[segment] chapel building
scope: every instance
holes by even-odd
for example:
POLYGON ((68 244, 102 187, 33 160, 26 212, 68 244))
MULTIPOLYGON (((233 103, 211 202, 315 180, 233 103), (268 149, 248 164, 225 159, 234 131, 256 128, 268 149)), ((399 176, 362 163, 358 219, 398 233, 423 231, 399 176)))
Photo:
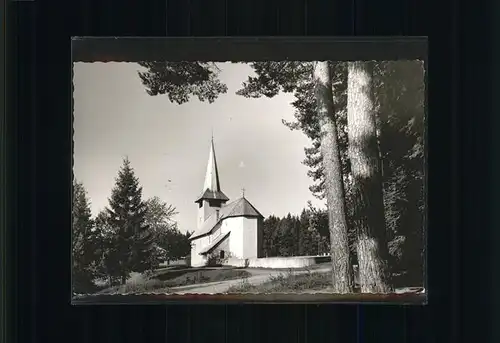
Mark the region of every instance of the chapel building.
POLYGON ((262 248, 263 234, 262 227, 263 217, 260 213, 245 197, 243 192, 242 197, 231 202, 227 196, 221 190, 213 140, 212 137, 208 162, 203 189, 195 201, 198 207, 197 228, 189 238, 192 244, 191 253, 191 266, 198 267, 208 265, 210 258, 228 264, 233 260, 242 260, 262 257, 262 248))

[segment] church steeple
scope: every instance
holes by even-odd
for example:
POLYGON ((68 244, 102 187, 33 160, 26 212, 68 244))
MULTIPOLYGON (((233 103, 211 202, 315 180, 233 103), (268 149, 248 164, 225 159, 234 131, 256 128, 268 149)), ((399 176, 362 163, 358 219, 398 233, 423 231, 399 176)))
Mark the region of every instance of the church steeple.
POLYGON ((203 200, 217 200, 221 202, 225 202, 230 199, 224 194, 221 190, 217 165, 215 151, 213 136, 212 132, 212 136, 208 162, 206 172, 202 193, 195 202, 199 203, 203 200))
POLYGON ((205 178, 204 186, 204 190, 209 190, 213 192, 217 192, 220 191, 220 183, 218 174, 218 170, 216 161, 214 144, 213 137, 212 137, 210 150, 206 173, 205 178))

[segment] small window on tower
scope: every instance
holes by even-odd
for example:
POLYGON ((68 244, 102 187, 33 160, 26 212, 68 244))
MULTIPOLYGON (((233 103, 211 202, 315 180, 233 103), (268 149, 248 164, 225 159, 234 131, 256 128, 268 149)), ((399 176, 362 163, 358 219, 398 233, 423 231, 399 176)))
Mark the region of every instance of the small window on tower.
POLYGON ((221 250, 220 253, 220 258, 223 259, 224 259, 225 254, 224 250, 221 250))

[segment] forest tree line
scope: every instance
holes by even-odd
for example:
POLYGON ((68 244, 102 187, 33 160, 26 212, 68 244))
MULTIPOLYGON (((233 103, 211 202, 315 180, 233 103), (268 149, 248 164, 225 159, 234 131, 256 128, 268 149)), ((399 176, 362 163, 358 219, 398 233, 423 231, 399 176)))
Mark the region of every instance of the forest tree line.
POLYGON ((184 258, 190 253, 191 246, 189 240, 190 232, 181 233, 178 228, 173 218, 177 212, 175 207, 162 201, 157 197, 153 197, 146 200, 142 200, 142 189, 128 159, 124 159, 123 165, 119 171, 109 199, 109 205, 96 216, 92 216, 89 199, 83 184, 77 181, 73 182, 72 235, 72 278, 73 292, 81 294, 96 292, 99 280, 107 286, 125 283, 131 272, 148 272, 158 267, 160 263, 172 261, 184 258))
MULTIPOLYGON (((236 94, 250 98, 273 97, 283 92, 294 94, 295 122, 284 122, 291 130, 300 130, 311 139, 311 147, 305 147, 305 164, 310 168, 309 175, 313 180, 311 191, 314 195, 326 201, 332 265, 332 291, 339 293, 351 293, 354 289, 353 261, 359 264, 359 278, 362 292, 390 293, 394 286, 392 274, 409 274, 409 282, 423 284, 424 248, 424 124, 425 75, 423 61, 366 61, 344 62, 322 61, 311 62, 291 61, 248 62, 253 72, 236 94)), ((140 62, 145 71, 139 72, 139 76, 149 95, 166 95, 172 103, 184 104, 193 96, 210 103, 216 101, 219 95, 227 92, 227 86, 218 79, 220 68, 213 62, 140 62)))
POLYGON ((280 256, 284 257, 295 256, 314 256, 328 254, 330 253, 330 249, 328 227, 328 218, 325 211, 319 210, 315 208, 309 203, 307 208, 303 209, 300 215, 295 215, 289 214, 281 218, 272 215, 264 219, 263 224, 263 255, 266 257, 275 257, 280 256))

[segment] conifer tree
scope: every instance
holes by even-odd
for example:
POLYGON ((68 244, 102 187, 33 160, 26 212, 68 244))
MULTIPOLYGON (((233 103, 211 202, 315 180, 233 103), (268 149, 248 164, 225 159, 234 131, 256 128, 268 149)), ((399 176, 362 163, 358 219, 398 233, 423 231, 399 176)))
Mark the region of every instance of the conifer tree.
POLYGON ((98 237, 96 237, 96 233, 91 215, 90 203, 85 189, 82 183, 74 181, 73 186, 72 221, 72 277, 73 291, 76 293, 91 293, 94 289, 94 279, 98 278, 99 257, 97 247, 98 237))
POLYGON ((273 240, 276 256, 285 257, 283 256, 288 256, 288 249, 286 248, 284 243, 286 239, 286 228, 287 226, 286 217, 282 218, 279 218, 278 224, 273 234, 273 240))
POLYGON ((143 272, 151 269, 157 265, 158 261, 155 260, 153 241, 153 236, 145 222, 146 211, 146 207, 142 199, 142 188, 139 183, 138 179, 135 175, 128 158, 125 158, 117 177, 115 186, 109 199, 109 208, 107 208, 107 218, 109 225, 113 228, 114 234, 111 240, 110 262, 115 265, 112 266, 113 273, 120 278, 122 285, 126 280, 130 272, 143 272))
POLYGON ((310 223, 310 211, 304 209, 300 216, 299 222, 300 226, 299 237, 299 255, 308 256, 315 255, 319 253, 318 248, 318 244, 317 239, 315 236, 316 232, 311 228, 310 223))
POLYGON ((276 250, 275 244, 274 237, 275 232, 278 226, 279 220, 276 216, 272 215, 264 219, 263 224, 263 236, 264 256, 271 257, 277 255, 276 250))
POLYGON ((100 244, 101 268, 105 277, 106 277, 109 287, 119 283, 120 279, 119 275, 120 273, 120 260, 118 254, 118 249, 116 249, 117 231, 114 227, 111 226, 109 218, 110 218, 108 210, 104 209, 95 217, 95 225, 96 229, 100 234, 100 244))
POLYGON ((348 102, 347 110, 349 149, 349 155, 354 183, 354 222, 356 230, 356 247, 359 264, 361 291, 368 293, 388 293, 391 289, 388 261, 390 255, 387 246, 387 234, 385 224, 380 152, 377 139, 376 116, 373 86, 373 64, 368 62, 348 62, 348 102))

